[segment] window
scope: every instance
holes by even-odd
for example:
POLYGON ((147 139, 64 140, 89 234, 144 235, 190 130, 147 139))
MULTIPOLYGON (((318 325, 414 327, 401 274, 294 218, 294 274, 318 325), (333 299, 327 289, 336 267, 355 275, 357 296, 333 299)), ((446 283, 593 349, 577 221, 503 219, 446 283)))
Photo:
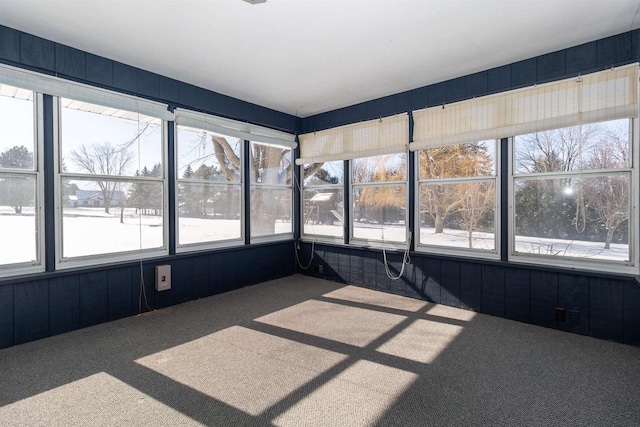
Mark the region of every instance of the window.
POLYGON ((374 242, 406 242, 407 234, 406 226, 407 220, 407 153, 397 153, 355 159, 351 161, 352 217, 352 238, 374 242))
POLYGON ((43 229, 42 206, 43 197, 42 190, 40 143, 39 133, 36 126, 40 100, 33 92, 0 83, 0 275, 8 274, 18 268, 23 272, 42 269, 43 229))
POLYGON ((637 239, 636 231, 637 215, 634 208, 637 204, 637 187, 632 184, 639 181, 635 168, 632 120, 622 119, 557 129, 514 137, 511 190, 512 222, 515 232, 512 237, 511 250, 514 259, 547 259, 549 263, 578 265, 588 261, 590 266, 604 265, 633 266, 637 239))
POLYGON ((178 247, 219 242, 241 242, 243 234, 242 217, 242 140, 195 128, 178 125, 176 129, 177 197, 177 217, 178 247))
POLYGON ((250 225, 252 238, 279 235, 290 235, 292 231, 292 197, 293 193, 292 180, 292 153, 289 147, 277 145, 259 143, 251 141, 250 146, 250 167, 251 191, 250 195, 251 201, 251 220, 250 225))
POLYGON ((444 247, 458 250, 475 250, 488 253, 496 254, 497 205, 496 140, 450 145, 422 150, 418 152, 418 211, 416 217, 416 239, 421 248, 435 247, 441 252, 444 247))
POLYGON ((109 254, 109 261, 119 258, 114 254, 123 254, 120 258, 133 258, 138 253, 166 253, 166 241, 165 130, 164 123, 161 119, 137 113, 59 97, 58 102, 58 231, 58 262, 63 263, 75 259, 109 254))
POLYGON ((302 234, 309 236, 336 238, 342 238, 344 234, 344 199, 343 194, 344 186, 344 161, 329 161, 322 163, 305 164, 301 172, 303 179, 302 204, 302 234))

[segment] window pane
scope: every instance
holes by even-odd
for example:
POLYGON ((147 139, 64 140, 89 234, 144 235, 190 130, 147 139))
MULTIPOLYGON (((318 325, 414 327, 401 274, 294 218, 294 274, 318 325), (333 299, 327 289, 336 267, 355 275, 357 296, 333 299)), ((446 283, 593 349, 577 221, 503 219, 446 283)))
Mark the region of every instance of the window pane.
POLYGON ((240 156, 242 141, 236 138, 227 137, 204 131, 185 127, 177 126, 177 160, 178 168, 177 175, 179 179, 193 179, 217 181, 226 181, 239 182, 241 176, 240 172, 242 160, 240 156))
POLYGON ((200 183, 187 183, 183 182, 178 184, 178 225, 179 245, 210 242, 233 239, 239 239, 241 235, 241 189, 240 185, 216 186, 200 183))
POLYGON ((289 188, 281 188, 275 189, 255 186, 251 188, 251 233, 252 237, 269 235, 292 232, 292 190, 289 188))
POLYGON ((629 173, 620 173, 585 177, 524 180, 515 180, 515 221, 516 225, 515 252, 563 257, 570 257, 622 261, 628 261, 630 256, 628 227, 630 211, 629 195, 630 177, 629 173))
POLYGON ((420 244, 488 250, 495 250, 495 180, 458 183, 452 183, 440 184, 432 183, 420 185, 420 244))
POLYGON ((342 184, 344 181, 344 161, 332 161, 322 163, 308 164, 304 165, 303 171, 304 177, 304 186, 311 186, 333 184, 342 184))
POLYGON ((354 159, 351 164, 352 168, 353 183, 379 182, 392 181, 401 181, 406 180, 406 153, 392 154, 354 159))
MULTIPOLYGON (((34 135, 34 109, 32 100, 21 99, 0 95, 0 168, 23 169, 34 170, 34 148, 35 144, 34 135)), ((15 94, 13 93, 24 92, 32 97, 32 92, 28 92, 15 88, 4 85, 0 85, 2 93, 15 94)))
POLYGON ((37 230, 38 226, 37 210, 35 209, 36 193, 36 178, 31 176, 11 176, 0 173, 0 265, 29 262, 34 262, 38 260, 37 230))
POLYGON ((406 185, 388 185, 384 186, 358 186, 353 189, 353 238, 402 242, 406 242, 406 229, 405 225, 406 213, 406 185))
POLYGON ((139 121, 135 113, 95 106, 96 111, 103 111, 104 115, 74 108, 88 108, 88 104, 62 99, 61 120, 60 126, 62 163, 60 172, 120 176, 150 176, 163 177, 162 130, 161 121, 142 116, 139 121))
POLYGON ((110 181, 102 180, 98 181, 61 179, 62 204, 62 232, 63 254, 64 258, 164 247, 163 227, 163 211, 164 201, 163 184, 158 182, 110 181))
POLYGON ((303 193, 303 233, 308 234, 341 237, 343 236, 343 190, 340 188, 317 188, 315 189, 305 189, 303 193))
POLYGON ((515 160, 514 169, 517 174, 587 170, 617 168, 626 168, 630 166, 630 148, 629 119, 612 121, 558 129, 526 135, 518 136, 514 139, 515 143, 515 160))
POLYGON ((496 140, 485 141, 454 145, 424 150, 420 151, 419 165, 420 171, 420 179, 428 179, 485 176, 495 175, 495 158, 496 140))
POLYGON ((292 164, 291 159, 291 150, 283 147, 251 142, 251 156, 249 160, 251 173, 251 182, 255 183, 275 185, 291 185, 292 164))

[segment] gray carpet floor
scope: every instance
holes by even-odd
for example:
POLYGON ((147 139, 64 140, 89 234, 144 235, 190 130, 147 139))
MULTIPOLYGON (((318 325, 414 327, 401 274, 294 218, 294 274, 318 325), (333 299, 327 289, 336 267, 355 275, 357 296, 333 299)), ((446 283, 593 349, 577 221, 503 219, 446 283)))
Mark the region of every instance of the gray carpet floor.
POLYGON ((214 425, 339 426, 640 426, 640 349, 355 287, 296 275, 166 309, 0 350, 0 426, 118 426, 141 425, 166 426, 214 425))

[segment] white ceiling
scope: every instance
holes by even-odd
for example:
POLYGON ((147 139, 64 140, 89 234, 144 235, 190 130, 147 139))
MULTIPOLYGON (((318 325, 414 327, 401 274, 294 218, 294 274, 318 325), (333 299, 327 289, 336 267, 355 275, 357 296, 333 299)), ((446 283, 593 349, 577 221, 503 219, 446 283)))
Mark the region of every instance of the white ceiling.
POLYGON ((271 0, 255 6, 241 0, 1 0, 0 5, 0 24, 221 93, 298 116, 303 117, 423 86, 635 29, 640 27, 640 0, 271 0))

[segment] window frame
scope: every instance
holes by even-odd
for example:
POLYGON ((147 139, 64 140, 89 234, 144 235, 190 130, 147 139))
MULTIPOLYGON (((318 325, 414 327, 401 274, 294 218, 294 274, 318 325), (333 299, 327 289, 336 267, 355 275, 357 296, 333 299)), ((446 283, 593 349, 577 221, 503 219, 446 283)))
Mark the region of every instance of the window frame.
POLYGON ((339 161, 342 162, 343 174, 343 182, 336 184, 319 184, 305 185, 304 180, 304 167, 308 165, 316 163, 306 163, 298 166, 300 173, 300 180, 301 184, 299 189, 300 229, 301 239, 308 241, 319 241, 339 244, 343 244, 345 239, 344 232, 344 223, 347 219, 345 213, 346 210, 344 204, 345 201, 344 192, 345 185, 344 184, 345 177, 344 170, 344 161, 339 161), (334 236, 323 234, 306 233, 305 230, 304 191, 310 189, 336 189, 343 192, 342 202, 343 206, 343 222, 342 231, 340 236, 334 236))
MULTIPOLYGON (((54 169, 55 233, 56 238, 55 247, 55 270, 62 270, 79 267, 87 267, 99 265, 106 265, 120 262, 146 259, 161 256, 167 256, 169 252, 169 226, 168 221, 169 217, 168 176, 168 123, 166 119, 158 118, 161 122, 161 139, 162 177, 110 176, 63 172, 61 170, 62 146, 61 101, 59 96, 53 96, 54 169), (162 207, 163 243, 161 247, 148 249, 136 249, 125 251, 67 257, 63 257, 63 215, 61 183, 63 179, 71 179, 86 180, 90 177, 96 177, 111 181, 118 181, 134 183, 162 183, 163 199, 162 207)), ((100 89, 90 89, 99 93, 100 89)), ((142 103, 146 101, 142 99, 138 100, 142 103)))
POLYGON ((258 144, 281 148, 290 152, 290 163, 292 179, 290 184, 267 184, 254 182, 251 178, 246 184, 246 187, 249 192, 249 206, 244 206, 244 209, 247 213, 250 229, 249 244, 285 240, 289 240, 293 238, 294 234, 295 209, 294 196, 295 167, 294 148, 279 144, 248 140, 246 157, 248 157, 249 169, 247 172, 250 177, 252 172, 251 163, 251 157, 253 148, 252 144, 258 144), (291 231, 283 233, 277 233, 255 236, 253 233, 253 221, 251 217, 251 211, 253 200, 254 189, 287 189, 290 191, 291 199, 290 203, 291 215, 290 219, 291 231))
POLYGON ((638 118, 628 118, 630 128, 629 135, 630 163, 626 168, 580 170, 565 172, 561 171, 525 174, 515 174, 515 137, 509 137, 508 169, 508 228, 509 232, 508 243, 508 262, 532 265, 544 265, 568 269, 606 272, 610 273, 639 275, 640 271, 639 246, 640 239, 638 235, 640 220, 638 213, 638 204, 640 200, 639 180, 640 152, 639 139, 638 118), (629 185, 629 216, 628 223, 629 261, 609 261, 602 259, 584 258, 516 252, 515 185, 516 181, 523 180, 536 180, 561 177, 569 178, 583 176, 589 176, 596 177, 620 175, 628 174, 630 180, 629 185))
MULTIPOLYGON (((495 154, 494 165, 495 172, 493 175, 481 176, 440 178, 422 179, 420 175, 420 152, 429 148, 413 151, 415 171, 414 216, 414 232, 415 252, 470 257, 482 259, 497 260, 501 259, 501 212, 500 208, 501 180, 501 161, 503 154, 500 149, 500 139, 490 140, 494 142, 494 150, 495 154), (420 235, 421 185, 436 182, 444 184, 457 184, 479 182, 494 182, 494 250, 486 250, 474 248, 447 246, 425 243, 421 242, 420 235)), ((458 145, 466 143, 457 143, 449 145, 458 145)))
MULTIPOLYGON (((411 231, 409 224, 409 172, 410 152, 403 151, 399 153, 390 153, 390 155, 404 154, 406 156, 405 161, 405 177, 403 181, 391 181, 355 182, 354 177, 355 171, 352 162, 365 158, 384 156, 385 154, 354 158, 349 160, 349 219, 349 244, 361 245, 376 248, 406 250, 409 243, 409 236, 411 231), (377 187, 386 187, 384 186, 397 187, 404 186, 405 194, 404 214, 405 230, 405 236, 404 241, 390 241, 379 239, 368 239, 354 236, 355 202, 355 197, 354 193, 356 188, 377 187)), ((380 229, 385 226, 383 222, 380 229)))
MULTIPOLYGON (((0 171, 0 176, 32 176, 35 180, 35 195, 34 212, 37 216, 35 223, 36 261, 31 261, 6 264, 0 264, 0 278, 44 272, 46 268, 45 261, 45 219, 44 200, 45 196, 44 181, 44 95, 32 90, 33 96, 33 153, 34 159, 33 168, 28 170, 12 169, 4 169, 0 171)), ((19 86, 9 85, 12 86, 20 88, 19 86)))
MULTIPOLYGON (((176 253, 196 252, 219 248, 235 247, 244 245, 246 237, 245 232, 246 216, 244 207, 245 201, 245 186, 244 173, 243 169, 245 164, 244 158, 245 154, 245 144, 243 139, 239 139, 240 143, 240 159, 241 169, 239 173, 240 177, 239 181, 229 182, 218 182, 199 179, 183 179, 178 176, 178 158, 179 148, 178 133, 179 127, 185 128, 191 130, 206 132, 208 134, 215 133, 204 129, 198 129, 191 126, 181 125, 174 123, 174 167, 176 172, 175 177, 175 186, 176 190, 174 199, 176 216, 175 233, 176 253), (240 237, 238 238, 182 244, 179 243, 180 230, 179 229, 179 204, 178 187, 180 183, 195 184, 202 184, 220 188, 236 187, 240 187, 240 237)), ((226 135, 218 134, 223 137, 226 135)))

